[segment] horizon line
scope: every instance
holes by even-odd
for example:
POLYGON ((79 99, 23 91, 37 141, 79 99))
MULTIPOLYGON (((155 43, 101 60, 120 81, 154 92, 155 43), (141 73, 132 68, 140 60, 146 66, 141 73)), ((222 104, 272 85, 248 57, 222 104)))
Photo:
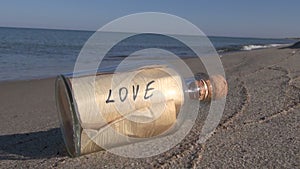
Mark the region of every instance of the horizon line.
MULTIPOLYGON (((62 31, 71 31, 88 32, 96 32, 97 30, 78 29, 64 28, 54 28, 36 27, 32 27, 14 26, 0 26, 0 28, 17 29, 30 29, 45 30, 62 31)), ((205 35, 208 37, 216 37, 233 38, 246 38, 263 39, 300 39, 300 37, 284 37, 280 38, 274 37, 275 38, 265 37, 256 37, 240 36, 236 36, 218 35, 205 35)))

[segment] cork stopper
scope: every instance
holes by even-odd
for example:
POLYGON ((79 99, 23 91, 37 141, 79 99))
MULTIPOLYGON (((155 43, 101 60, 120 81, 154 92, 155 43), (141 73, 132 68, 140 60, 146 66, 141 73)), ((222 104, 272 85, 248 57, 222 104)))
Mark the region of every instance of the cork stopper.
POLYGON ((224 77, 220 75, 213 75, 215 76, 211 76, 210 79, 205 80, 205 79, 196 80, 194 86, 197 86, 199 93, 198 91, 196 95, 194 94, 191 98, 197 99, 195 98, 197 98, 201 101, 217 100, 222 98, 226 96, 228 91, 228 85, 224 77))
POLYGON ((211 77, 209 82, 211 83, 210 94, 212 99, 216 99, 214 100, 220 99, 226 96, 228 92, 228 85, 226 80, 223 76, 219 75, 215 75, 211 77))

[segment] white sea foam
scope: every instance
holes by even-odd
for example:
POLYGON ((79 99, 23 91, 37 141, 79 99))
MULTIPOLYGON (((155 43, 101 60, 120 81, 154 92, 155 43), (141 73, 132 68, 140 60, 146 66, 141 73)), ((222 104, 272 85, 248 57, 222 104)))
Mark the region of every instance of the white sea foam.
POLYGON ((273 47, 277 47, 285 45, 283 44, 269 44, 267 45, 249 45, 243 46, 241 50, 250 51, 250 50, 261 49, 273 47))

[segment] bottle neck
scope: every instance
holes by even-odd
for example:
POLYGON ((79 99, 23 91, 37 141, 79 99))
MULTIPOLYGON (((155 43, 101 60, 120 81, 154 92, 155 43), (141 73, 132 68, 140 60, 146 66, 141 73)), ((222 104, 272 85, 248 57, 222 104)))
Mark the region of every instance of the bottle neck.
POLYGON ((188 83, 188 88, 187 92, 188 92, 191 99, 193 99, 203 101, 209 101, 211 98, 212 92, 212 88, 211 84, 209 80, 199 79, 201 80, 196 80, 188 83))

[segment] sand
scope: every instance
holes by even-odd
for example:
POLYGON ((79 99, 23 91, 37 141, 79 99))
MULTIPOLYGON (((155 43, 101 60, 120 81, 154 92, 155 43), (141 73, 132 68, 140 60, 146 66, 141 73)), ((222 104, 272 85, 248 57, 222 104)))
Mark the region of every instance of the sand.
MULTIPOLYGON (((282 49, 272 48, 260 50, 230 53, 223 56, 222 60, 229 85, 229 92, 223 117, 220 124, 211 137, 203 145, 197 142, 203 120, 203 114, 197 119, 196 124, 192 130, 182 142, 172 149, 162 154, 150 158, 140 159, 131 159, 117 156, 105 151, 95 153, 75 158, 68 158, 60 131, 54 97, 54 78, 47 79, 13 82, 1 82, 0 87, 0 168, 22 167, 39 168, 74 168, 132 168, 167 167, 188 168, 192 167, 201 168, 259 168, 263 167, 270 168, 299 168, 300 162, 300 78, 300 50, 287 48, 282 49)), ((206 112, 208 108, 204 106, 199 112, 206 112)))

